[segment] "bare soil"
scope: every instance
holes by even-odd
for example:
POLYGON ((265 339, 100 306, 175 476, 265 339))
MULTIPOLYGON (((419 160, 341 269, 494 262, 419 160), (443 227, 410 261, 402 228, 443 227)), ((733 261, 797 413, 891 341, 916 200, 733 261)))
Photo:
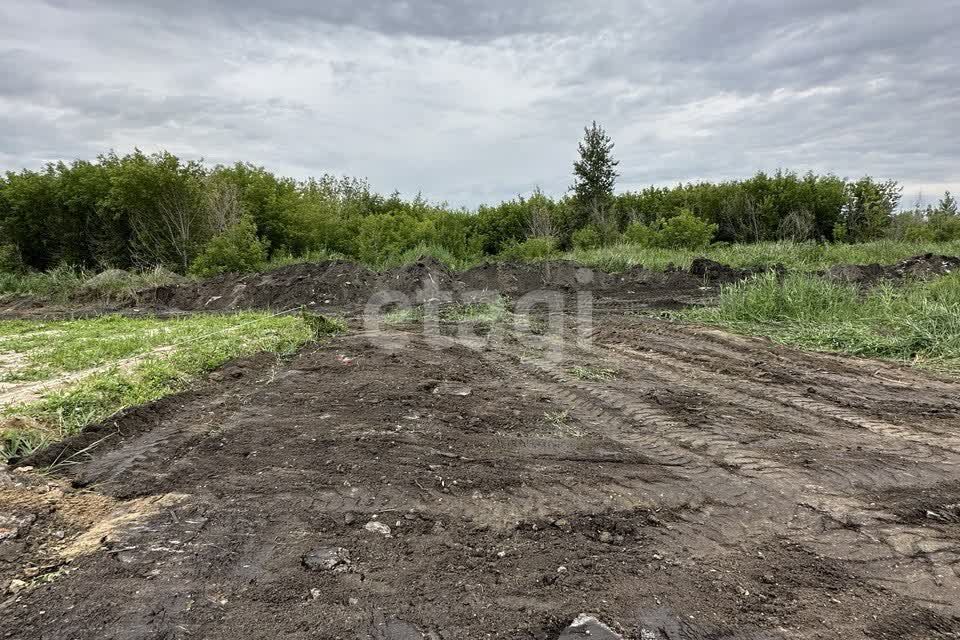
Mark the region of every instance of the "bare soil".
POLYGON ((18 579, 0 605, 1 634, 11 638, 385 638, 396 639, 555 638, 581 612, 593 613, 627 639, 831 638, 960 638, 960 383, 904 368, 870 361, 798 352, 761 341, 656 320, 610 314, 596 328, 560 335, 537 324, 500 329, 442 325, 438 331, 359 330, 303 351, 286 363, 265 355, 228 364, 192 391, 135 409, 19 463, 18 467, 57 464, 48 479, 18 470, 9 474, 0 505, 16 532, 0 542, 0 588, 18 579), (82 498, 96 505, 94 518, 67 518, 64 506, 82 498), (604 380, 589 380, 584 371, 605 371, 604 380))
POLYGON ((423 259, 413 264, 377 273, 353 262, 339 261, 292 265, 267 272, 240 276, 228 274, 198 282, 169 286, 141 292, 138 307, 181 310, 286 309, 303 305, 315 309, 356 309, 364 306, 375 292, 393 291, 408 297, 412 304, 423 302, 417 296, 424 288, 448 292, 456 300, 485 292, 495 292, 512 299, 543 290, 571 294, 587 290, 611 304, 628 304, 635 308, 658 307, 678 307, 704 300, 722 284, 742 279, 754 271, 734 269, 705 259, 698 259, 690 268, 656 272, 637 267, 618 274, 589 269, 569 261, 532 263, 489 263, 460 272, 452 271, 436 260, 423 259))

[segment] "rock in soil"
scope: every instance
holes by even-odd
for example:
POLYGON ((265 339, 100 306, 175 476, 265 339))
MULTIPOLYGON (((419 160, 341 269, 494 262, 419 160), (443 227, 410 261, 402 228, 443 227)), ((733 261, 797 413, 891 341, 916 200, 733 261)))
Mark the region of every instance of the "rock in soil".
POLYGON ((391 534, 391 530, 389 526, 381 522, 375 521, 369 521, 364 527, 364 529, 370 532, 379 534, 385 537, 389 537, 391 534))
POLYGON ((580 614, 569 626, 562 631, 558 640, 583 640, 586 638, 593 640, 623 640, 623 637, 598 620, 596 617, 586 614, 580 614))
POLYGON ((346 549, 338 547, 321 547, 310 551, 301 559, 304 566, 311 570, 317 571, 324 570, 331 570, 343 565, 349 564, 349 554, 346 549))

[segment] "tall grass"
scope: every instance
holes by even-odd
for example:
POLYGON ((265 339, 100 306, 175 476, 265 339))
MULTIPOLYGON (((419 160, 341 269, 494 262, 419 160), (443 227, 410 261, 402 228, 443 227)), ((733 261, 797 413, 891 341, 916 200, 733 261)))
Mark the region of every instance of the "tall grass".
POLYGON ((836 264, 893 264, 905 258, 924 253, 937 253, 949 255, 960 255, 960 241, 935 243, 883 240, 868 243, 852 244, 831 244, 768 242, 749 244, 718 245, 696 250, 650 248, 639 245, 625 244, 597 249, 577 250, 567 253, 565 257, 589 266, 613 272, 622 271, 635 266, 661 271, 671 265, 686 268, 696 257, 705 257, 736 268, 761 268, 781 264, 789 270, 804 272, 824 270, 836 264))
POLYGON ((109 302, 134 299, 137 291, 148 288, 170 284, 184 280, 184 278, 160 267, 142 271, 107 270, 98 274, 94 272, 67 266, 60 266, 45 272, 12 273, 0 271, 0 300, 14 296, 29 296, 59 302, 65 302, 78 297, 109 302))
POLYGON ((833 282, 809 274, 792 274, 782 279, 770 272, 723 288, 717 306, 679 312, 683 318, 727 328, 742 333, 767 336, 780 342, 806 348, 900 361, 952 371, 960 371, 960 273, 952 274, 931 281, 910 283, 900 286, 882 285, 864 292, 851 285, 833 282))

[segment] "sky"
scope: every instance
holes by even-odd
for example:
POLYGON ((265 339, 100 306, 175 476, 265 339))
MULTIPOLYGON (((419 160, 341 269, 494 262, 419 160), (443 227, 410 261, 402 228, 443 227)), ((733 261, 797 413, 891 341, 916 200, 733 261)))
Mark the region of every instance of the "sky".
POLYGON ((882 0, 709 1, 583 0, 432 0, 396 2, 377 0, 174 0, 134 3, 123 0, 2 0, 0 14, 0 171, 39 167, 51 160, 91 159, 104 151, 161 150, 214 164, 247 161, 297 179, 325 173, 366 177, 374 188, 470 207, 534 190, 561 196, 568 188, 582 128, 595 119, 613 138, 620 171, 618 191, 687 181, 733 179, 780 168, 900 180, 905 202, 936 200, 946 188, 960 193, 960 0, 886 2, 882 0))

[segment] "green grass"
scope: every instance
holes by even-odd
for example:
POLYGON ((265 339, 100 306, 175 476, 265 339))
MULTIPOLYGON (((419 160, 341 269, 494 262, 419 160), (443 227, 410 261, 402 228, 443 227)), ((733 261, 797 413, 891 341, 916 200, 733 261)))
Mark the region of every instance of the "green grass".
POLYGON ((497 296, 494 300, 472 303, 466 303, 451 305, 443 308, 440 315, 442 319, 453 322, 470 322, 486 324, 493 324, 505 318, 509 313, 508 301, 503 296, 497 296))
POLYGON ((699 250, 660 249, 627 244, 591 250, 576 250, 563 255, 566 258, 594 268, 615 272, 638 266, 661 272, 670 265, 687 268, 696 257, 705 257, 723 264, 739 268, 768 267, 780 263, 791 271, 805 272, 825 270, 831 266, 842 264, 893 264, 905 258, 924 253, 937 253, 949 255, 960 255, 960 241, 940 243, 916 243, 885 240, 858 244, 828 244, 769 242, 750 244, 719 245, 699 250))
POLYGON ((960 272, 924 282, 916 281, 897 286, 881 285, 864 292, 854 286, 825 280, 812 275, 792 274, 780 281, 774 274, 763 274, 746 281, 723 287, 716 307, 700 308, 679 312, 678 316, 689 320, 718 326, 740 333, 766 336, 782 343, 804 348, 899 361, 952 372, 960 372, 960 272))
POLYGON ((614 369, 598 367, 576 366, 571 368, 570 373, 576 377, 583 380, 599 382, 612 380, 617 377, 618 372, 614 369))
POLYGON ((74 434, 88 424, 102 420, 127 407, 151 401, 185 388, 198 376, 233 358, 263 351, 289 354, 314 336, 314 330, 304 318, 248 312, 229 316, 199 315, 170 320, 119 317, 113 316, 84 320, 46 322, 0 321, 0 353, 23 353, 27 359, 21 379, 48 380, 72 372, 101 367, 91 373, 30 403, 3 407, 0 411, 0 460, 28 452, 54 440, 74 434))
POLYGON ((423 319, 423 309, 420 307, 411 307, 409 308, 400 308, 389 311, 383 315, 383 323, 390 326, 399 326, 411 324, 419 322, 423 319))
POLYGON ((183 278, 161 268, 136 272, 113 270, 99 273, 65 266, 61 266, 45 272, 12 273, 0 271, 0 300, 14 296, 30 296, 56 302, 64 302, 78 298, 106 302, 115 302, 133 300, 138 290, 180 282, 183 278))

